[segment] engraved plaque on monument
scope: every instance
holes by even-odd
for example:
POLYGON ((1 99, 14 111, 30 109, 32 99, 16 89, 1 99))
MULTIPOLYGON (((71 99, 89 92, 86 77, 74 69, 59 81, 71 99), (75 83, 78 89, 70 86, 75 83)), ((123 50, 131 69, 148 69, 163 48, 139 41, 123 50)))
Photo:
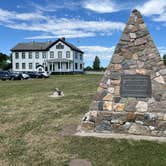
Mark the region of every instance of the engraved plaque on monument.
POLYGON ((152 91, 150 76, 146 75, 123 75, 121 76, 121 80, 120 93, 121 97, 138 97, 142 98, 151 97, 152 91))

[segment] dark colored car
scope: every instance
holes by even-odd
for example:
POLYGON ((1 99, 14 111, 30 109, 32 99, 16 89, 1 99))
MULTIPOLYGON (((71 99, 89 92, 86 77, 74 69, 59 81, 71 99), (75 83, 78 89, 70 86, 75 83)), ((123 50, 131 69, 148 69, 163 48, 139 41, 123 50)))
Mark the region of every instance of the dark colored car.
POLYGON ((22 75, 20 73, 16 72, 9 72, 10 78, 10 80, 21 80, 22 79, 22 75))
POLYGON ((7 71, 0 71, 0 79, 3 80, 10 80, 11 78, 10 73, 7 71))
POLYGON ((26 74, 27 74, 32 78, 43 78, 43 75, 37 72, 26 72, 26 74))

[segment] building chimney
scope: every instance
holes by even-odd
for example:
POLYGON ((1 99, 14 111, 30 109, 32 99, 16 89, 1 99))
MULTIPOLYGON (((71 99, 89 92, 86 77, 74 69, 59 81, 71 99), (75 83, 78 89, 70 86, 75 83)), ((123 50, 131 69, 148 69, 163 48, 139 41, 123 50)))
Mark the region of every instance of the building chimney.
POLYGON ((60 38, 64 41, 65 41, 65 37, 60 38))

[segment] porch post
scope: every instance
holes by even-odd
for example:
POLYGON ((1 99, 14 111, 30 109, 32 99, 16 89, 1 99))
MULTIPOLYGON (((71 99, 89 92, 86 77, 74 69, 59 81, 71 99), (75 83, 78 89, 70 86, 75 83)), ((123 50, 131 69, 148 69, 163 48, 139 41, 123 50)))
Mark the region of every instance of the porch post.
POLYGON ((43 66, 44 70, 45 72, 45 61, 43 66))
POLYGON ((68 73, 69 71, 69 66, 70 68, 69 63, 69 59, 68 62, 68 73))
POLYGON ((61 73, 62 64, 61 60, 60 63, 60 71, 61 73))
POLYGON ((48 61, 47 64, 47 71, 50 72, 50 66, 48 61))

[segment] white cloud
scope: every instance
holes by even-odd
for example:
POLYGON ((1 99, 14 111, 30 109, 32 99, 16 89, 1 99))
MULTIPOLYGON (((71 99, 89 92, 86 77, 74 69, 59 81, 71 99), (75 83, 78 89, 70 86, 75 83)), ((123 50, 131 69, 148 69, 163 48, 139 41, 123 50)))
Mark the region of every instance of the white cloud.
POLYGON ((166 5, 166 0, 150 0, 146 2, 142 5, 135 7, 139 10, 140 10, 141 13, 146 16, 156 15, 160 15, 161 14, 165 11, 166 5))
POLYGON ((46 17, 39 13, 18 13, 14 11, 11 11, 0 9, 0 22, 13 22, 14 20, 21 21, 30 21, 35 20, 39 20, 43 19, 42 20, 46 19, 46 17))
POLYGON ((101 21, 88 21, 76 19, 58 18, 57 18, 53 16, 44 15, 44 14, 39 12, 33 13, 18 13, 13 11, 9 11, 0 9, 0 24, 9 28, 20 30, 23 30, 40 32, 42 35, 29 37, 29 39, 50 38, 52 38, 62 36, 69 37, 67 38, 83 37, 102 36, 103 34, 107 35, 111 35, 113 31, 120 31, 124 28, 125 24, 121 22, 101 21), (42 33, 47 33, 47 35, 45 35, 42 33))
POLYGON ((20 14, 15 14, 13 17, 13 19, 22 20, 24 21, 25 19, 25 21, 30 20, 28 21, 34 20, 38 20, 42 19, 43 20, 47 18, 39 13, 22 13, 20 14))
POLYGON ((106 67, 109 63, 110 61, 115 48, 115 46, 108 47, 104 46, 97 45, 93 46, 80 46, 79 48, 84 51, 85 66, 90 65, 90 66, 92 65, 96 55, 97 56, 98 56, 100 60, 101 64, 101 66, 102 66, 106 67))
POLYGON ((136 8, 144 15, 149 17, 150 16, 154 16, 152 17, 153 21, 158 22, 166 22, 166 0, 150 0, 146 2, 142 5, 137 6, 136 8))
POLYGON ((36 3, 32 2, 31 2, 29 6, 34 8, 34 9, 38 11, 42 11, 43 13, 43 11, 50 12, 55 12, 59 6, 58 6, 55 4, 50 4, 43 6, 40 5, 36 3))
POLYGON ((67 0, 66 3, 64 0, 62 5, 61 1, 57 2, 46 1, 47 3, 42 5, 36 4, 38 3, 32 2, 30 3, 29 6, 34 8, 35 10, 43 12, 54 12, 58 10, 64 9, 75 10, 80 8, 81 4, 80 2, 70 2, 70 4, 67 0))
POLYGON ((26 37, 25 39, 32 39, 30 40, 39 39, 49 39, 62 38, 60 37, 65 36, 67 38, 76 38, 87 37, 91 37, 96 35, 95 33, 89 32, 86 33, 86 32, 71 31, 71 33, 63 32, 64 31, 62 31, 56 32, 56 35, 46 35, 44 34, 37 36, 26 37))
POLYGON ((166 12, 164 13, 159 16, 155 18, 153 18, 154 21, 159 22, 166 22, 166 12))
POLYGON ((98 56, 102 62, 102 60, 107 60, 109 62, 112 56, 113 52, 115 48, 114 46, 110 47, 108 47, 96 45, 97 46, 80 46, 79 48, 84 51, 85 55, 85 59, 90 60, 94 60, 95 56, 98 56))
POLYGON ((118 5, 111 0, 87 0, 83 3, 83 7, 89 10, 90 10, 100 13, 109 13, 116 12, 120 10, 121 10, 121 9, 120 5, 118 5))

